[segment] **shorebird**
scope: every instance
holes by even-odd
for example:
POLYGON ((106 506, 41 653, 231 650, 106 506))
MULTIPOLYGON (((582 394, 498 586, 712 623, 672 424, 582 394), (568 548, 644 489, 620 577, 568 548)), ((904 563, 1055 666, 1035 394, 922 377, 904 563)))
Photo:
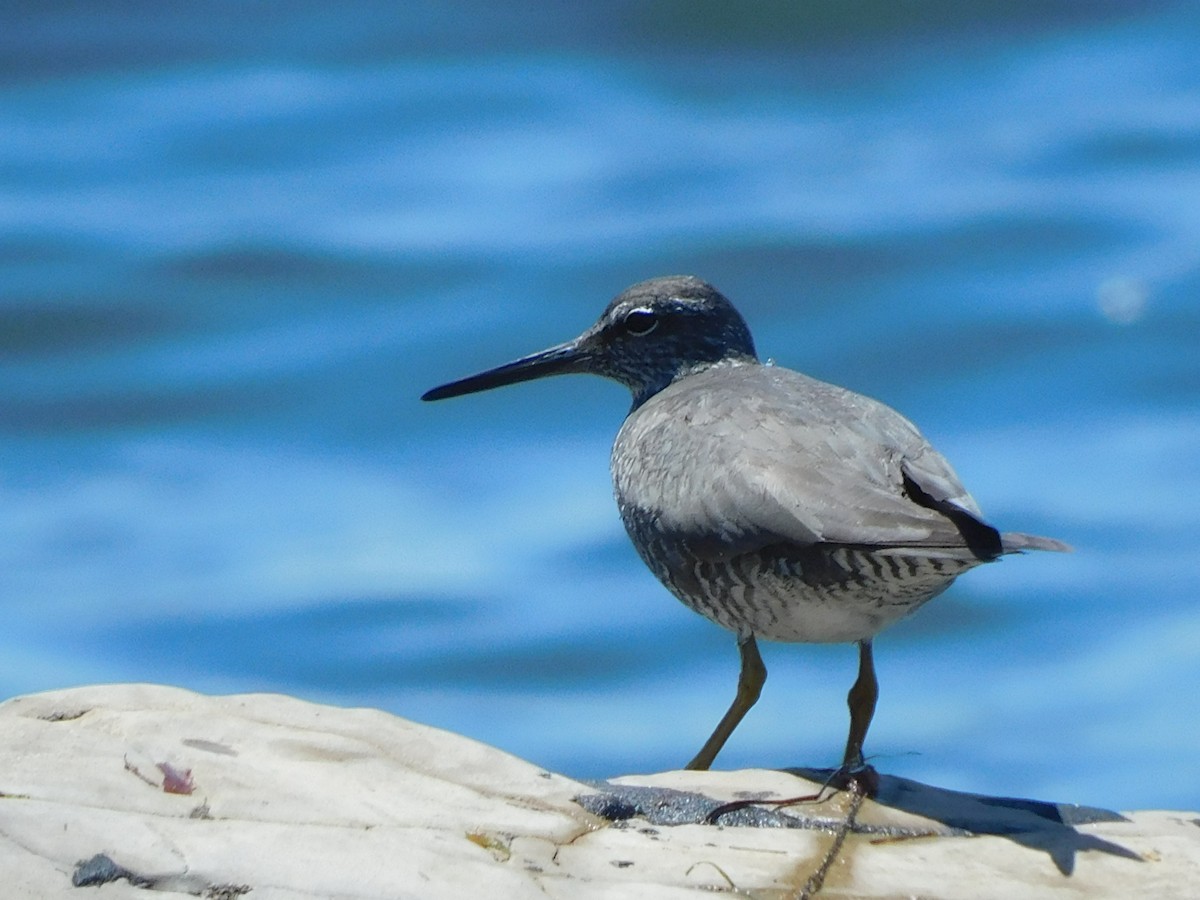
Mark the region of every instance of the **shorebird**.
POLYGON ((756 641, 858 644, 860 669, 848 696, 850 724, 840 775, 843 784, 871 785, 876 774, 864 761, 863 745, 879 696, 871 646, 875 635, 946 589, 962 572, 1012 552, 1070 549, 1057 540, 1020 533, 1001 533, 989 524, 951 467, 908 419, 879 401, 781 367, 759 362, 748 326, 732 304, 713 286, 693 276, 671 276, 642 281, 613 298, 597 322, 573 340, 431 390, 422 399, 439 400, 556 374, 587 373, 614 379, 630 389, 634 403, 612 446, 611 471, 619 513, 638 554, 666 588, 687 606, 734 633, 742 662, 735 697, 721 721, 687 768, 707 769, 760 694, 767 674, 756 641))

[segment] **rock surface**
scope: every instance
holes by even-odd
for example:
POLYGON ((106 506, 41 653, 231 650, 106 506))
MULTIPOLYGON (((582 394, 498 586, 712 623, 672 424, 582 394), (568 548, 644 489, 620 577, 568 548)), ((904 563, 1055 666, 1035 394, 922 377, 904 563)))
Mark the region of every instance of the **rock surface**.
POLYGON ((957 794, 884 775, 878 803, 843 794, 817 802, 717 810, 726 801, 815 794, 817 785, 785 771, 672 772, 587 785, 543 770, 482 744, 375 711, 325 707, 275 695, 210 697, 156 685, 93 686, 13 699, 0 705, 0 896, 7 898, 379 898, 696 898, 726 893, 770 900, 798 897, 863 898, 1200 897, 1200 813, 1113 813, 1052 804, 957 794))

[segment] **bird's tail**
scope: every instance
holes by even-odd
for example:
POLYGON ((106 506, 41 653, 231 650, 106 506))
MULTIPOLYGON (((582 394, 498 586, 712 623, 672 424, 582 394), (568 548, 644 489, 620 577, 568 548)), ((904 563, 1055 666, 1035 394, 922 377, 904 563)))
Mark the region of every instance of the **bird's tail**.
POLYGON ((1050 538, 1015 532, 1005 532, 1000 535, 1004 553, 1014 553, 1029 550, 1041 550, 1057 552, 1072 552, 1073 548, 1066 543, 1050 538))

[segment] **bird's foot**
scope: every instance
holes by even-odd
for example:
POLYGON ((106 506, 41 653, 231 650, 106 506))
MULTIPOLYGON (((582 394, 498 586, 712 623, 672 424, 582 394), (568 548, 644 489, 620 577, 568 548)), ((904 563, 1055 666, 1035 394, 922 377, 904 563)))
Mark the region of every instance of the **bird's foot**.
POLYGON ((792 771, 799 776, 820 781, 820 787, 816 793, 781 799, 753 799, 732 801, 718 806, 709 812, 705 819, 706 824, 717 824, 722 816, 752 806, 770 806, 778 808, 805 803, 817 803, 829 798, 829 792, 844 791, 870 800, 877 795, 880 784, 879 775, 873 767, 861 762, 855 765, 843 764, 839 769, 792 771))
POLYGON ((761 806, 784 807, 804 803, 817 802, 821 800, 824 789, 824 786, 819 793, 795 797, 779 799, 750 799, 731 801, 720 805, 711 810, 705 817, 705 824, 719 824, 720 819, 726 815, 753 806, 761 806))
POLYGON ((875 768, 861 761, 856 764, 844 764, 832 772, 824 784, 834 789, 859 794, 867 798, 874 798, 878 793, 880 785, 880 778, 875 768))

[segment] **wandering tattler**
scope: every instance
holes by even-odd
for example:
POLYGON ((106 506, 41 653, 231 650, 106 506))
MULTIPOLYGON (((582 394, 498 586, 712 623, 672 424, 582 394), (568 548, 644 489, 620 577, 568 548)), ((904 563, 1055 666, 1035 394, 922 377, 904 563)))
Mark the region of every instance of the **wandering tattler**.
POLYGON ((860 672, 848 696, 851 722, 839 780, 869 787, 875 779, 861 752, 878 694, 872 654, 872 637, 947 588, 960 573, 1011 552, 1070 549, 1057 540, 993 529, 948 463, 906 418, 876 400, 783 368, 759 363, 748 327, 730 302, 711 285, 690 275, 655 278, 630 287, 611 302, 595 324, 574 340, 426 392, 422 400, 439 400, 556 374, 591 373, 614 379, 632 390, 633 405, 613 445, 611 467, 616 499, 627 532, 646 565, 681 602, 736 634, 742 666, 734 701, 688 768, 706 769, 759 696, 767 675, 755 638, 786 642, 857 642, 860 672))

